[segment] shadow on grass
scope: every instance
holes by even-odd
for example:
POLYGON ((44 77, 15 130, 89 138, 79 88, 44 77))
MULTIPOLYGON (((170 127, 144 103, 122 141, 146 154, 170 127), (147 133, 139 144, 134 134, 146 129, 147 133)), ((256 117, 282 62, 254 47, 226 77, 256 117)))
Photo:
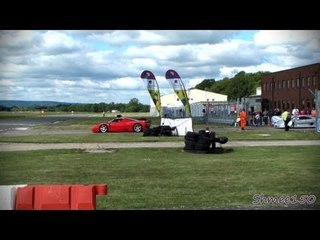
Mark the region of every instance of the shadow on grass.
POLYGON ((215 154, 230 153, 234 151, 232 148, 227 148, 217 147, 214 153, 215 154))
POLYGON ((204 154, 223 154, 230 153, 234 151, 233 149, 229 148, 216 147, 214 153, 210 148, 209 151, 203 151, 191 150, 187 150, 183 149, 182 151, 189 153, 204 154))

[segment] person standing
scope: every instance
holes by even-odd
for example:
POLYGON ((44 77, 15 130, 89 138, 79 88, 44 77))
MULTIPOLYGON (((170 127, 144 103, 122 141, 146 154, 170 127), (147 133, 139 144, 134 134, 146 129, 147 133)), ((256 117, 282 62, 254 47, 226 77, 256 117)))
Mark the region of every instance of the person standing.
POLYGON ((295 107, 292 111, 291 115, 292 121, 292 127, 293 129, 296 120, 298 119, 299 111, 298 107, 295 107))
POLYGON ((246 125, 247 117, 247 115, 244 108, 243 108, 241 112, 240 113, 239 118, 240 116, 240 124, 241 130, 245 130, 244 129, 246 125))
POLYGON ((290 118, 290 113, 286 110, 288 109, 284 109, 284 112, 282 114, 282 118, 284 122, 285 126, 285 131, 288 131, 289 129, 288 122, 289 124, 290 118))

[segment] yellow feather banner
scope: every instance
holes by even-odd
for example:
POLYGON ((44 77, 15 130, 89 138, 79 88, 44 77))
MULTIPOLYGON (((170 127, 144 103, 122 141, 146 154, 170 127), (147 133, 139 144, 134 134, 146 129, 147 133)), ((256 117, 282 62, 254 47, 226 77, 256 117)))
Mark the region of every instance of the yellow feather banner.
POLYGON ((185 108, 185 110, 187 117, 191 117, 191 110, 187 93, 182 80, 179 75, 175 70, 170 69, 170 70, 167 71, 165 75, 166 78, 170 83, 173 88, 173 89, 183 104, 185 108))

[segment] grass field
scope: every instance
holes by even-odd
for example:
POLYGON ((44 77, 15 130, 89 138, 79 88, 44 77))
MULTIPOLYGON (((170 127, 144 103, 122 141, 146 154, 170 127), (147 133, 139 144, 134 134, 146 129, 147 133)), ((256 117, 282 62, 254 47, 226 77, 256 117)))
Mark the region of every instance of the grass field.
MULTIPOLYGON (((61 150, 18 152, 1 152, 0 159, 0 184, 107 184, 110 192, 104 196, 97 196, 97 209, 184 209, 229 208, 266 208, 276 206, 275 204, 253 204, 253 195, 258 194, 265 196, 278 197, 288 196, 299 199, 303 195, 320 197, 320 164, 319 160, 320 148, 317 146, 287 147, 264 147, 224 149, 224 153, 218 154, 197 154, 187 153, 179 149, 114 149, 108 153, 89 153, 78 150, 61 150)), ((319 208, 320 203, 318 198, 314 204, 291 204, 281 207, 291 208, 308 207, 319 208)))
MULTIPOLYGON (((145 149, 141 148, 123 149, 112 149, 105 153, 89 153, 82 150, 56 150, 17 152, 0 152, 0 184, 107 184, 109 189, 108 196, 97 196, 97 209, 180 209, 257 208, 262 209, 277 206, 289 209, 296 208, 319 208, 320 202, 320 150, 319 146, 280 146, 278 147, 261 147, 223 148, 223 154, 199 154, 187 153, 180 149, 145 149), (314 196, 318 198, 314 204, 273 204, 269 203, 253 204, 255 194, 266 198, 273 198, 288 197, 298 200, 306 196, 314 196)), ((184 141, 184 137, 143 137, 141 133, 134 133, 94 134, 89 131, 92 124, 112 119, 112 116, 103 117, 96 115, 85 114, 84 118, 62 122, 52 125, 34 127, 35 132, 25 136, 1 136, 0 142, 64 143, 71 142, 77 143, 102 142, 139 142, 184 141), (35 134, 40 130, 56 131, 63 133, 68 130, 88 130, 88 133, 76 134, 35 134)), ((294 130, 287 132, 279 129, 267 128, 249 128, 243 132, 236 128, 219 125, 209 125, 210 129, 216 132, 216 136, 227 136, 230 141, 263 140, 320 140, 320 135, 311 130, 294 130)), ((40 113, 0 113, 0 118, 37 117, 40 113)), ((198 123, 193 125, 195 130, 203 129, 206 125, 198 123)), ((151 118, 152 123, 156 125, 160 123, 160 118, 151 118)), ((51 113, 52 117, 57 113, 51 113)))

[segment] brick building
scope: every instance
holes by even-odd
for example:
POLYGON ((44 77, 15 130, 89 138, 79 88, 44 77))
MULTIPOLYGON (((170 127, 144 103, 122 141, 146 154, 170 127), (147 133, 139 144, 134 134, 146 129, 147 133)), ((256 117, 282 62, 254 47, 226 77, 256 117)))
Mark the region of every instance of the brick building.
POLYGON ((282 110, 286 108, 290 110, 297 106, 301 110, 312 109, 315 105, 313 93, 320 88, 320 63, 313 64, 299 67, 281 71, 266 74, 262 76, 261 84, 262 88, 262 92, 261 96, 263 109, 271 109, 278 108, 282 110))

